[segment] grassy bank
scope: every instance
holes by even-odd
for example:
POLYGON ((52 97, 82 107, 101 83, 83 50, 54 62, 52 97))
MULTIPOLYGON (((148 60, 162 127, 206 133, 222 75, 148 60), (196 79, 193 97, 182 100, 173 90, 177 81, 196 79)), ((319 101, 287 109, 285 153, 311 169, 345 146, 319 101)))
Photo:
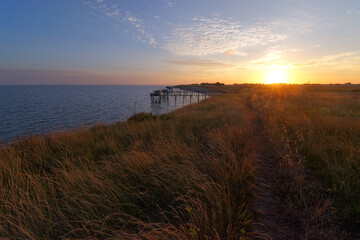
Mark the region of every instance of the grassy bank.
POLYGON ((254 119, 263 124, 264 134, 262 141, 276 160, 274 166, 276 194, 292 223, 293 235, 300 239, 349 239, 348 232, 358 233, 360 224, 359 218, 360 178, 360 105, 359 86, 283 86, 237 85, 233 86, 211 86, 212 91, 227 93, 178 110, 169 114, 156 117, 148 114, 136 115, 127 121, 111 125, 100 125, 90 129, 54 134, 39 138, 34 136, 0 149, 0 237, 36 239, 105 239, 255 239, 257 225, 254 186, 260 166, 255 162, 260 150, 255 148, 254 119))
POLYGON ((0 172, 0 237, 36 239, 85 238, 91 237, 129 239, 140 238, 163 239, 185 239, 228 238, 235 239, 251 237, 252 219, 247 203, 247 196, 251 191, 253 177, 251 131, 240 98, 234 97, 220 97, 202 102, 161 117, 139 115, 126 122, 110 126, 100 125, 91 129, 55 134, 40 138, 32 137, 0 150, 1 167, 0 172))

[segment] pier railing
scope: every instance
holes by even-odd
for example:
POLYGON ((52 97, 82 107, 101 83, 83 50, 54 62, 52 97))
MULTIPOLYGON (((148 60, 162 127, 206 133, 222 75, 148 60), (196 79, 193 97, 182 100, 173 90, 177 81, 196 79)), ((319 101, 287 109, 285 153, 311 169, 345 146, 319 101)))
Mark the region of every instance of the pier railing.
POLYGON ((190 101, 197 98, 199 102, 200 98, 205 99, 218 94, 219 93, 207 91, 203 91, 195 90, 197 91, 184 90, 176 88, 170 88, 172 89, 167 89, 167 91, 163 90, 157 90, 150 94, 151 100, 152 102, 157 103, 161 103, 162 100, 167 100, 170 98, 174 98, 176 102, 177 98, 183 98, 183 102, 186 98, 190 98, 190 101))

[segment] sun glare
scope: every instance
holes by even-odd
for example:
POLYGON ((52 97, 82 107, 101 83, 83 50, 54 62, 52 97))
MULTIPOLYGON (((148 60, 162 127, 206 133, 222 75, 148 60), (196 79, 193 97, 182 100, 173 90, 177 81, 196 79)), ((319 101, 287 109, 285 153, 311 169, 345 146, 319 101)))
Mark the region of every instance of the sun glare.
POLYGON ((269 84, 284 83, 288 83, 288 78, 286 70, 280 69, 278 70, 272 70, 267 73, 265 80, 265 84, 269 84))

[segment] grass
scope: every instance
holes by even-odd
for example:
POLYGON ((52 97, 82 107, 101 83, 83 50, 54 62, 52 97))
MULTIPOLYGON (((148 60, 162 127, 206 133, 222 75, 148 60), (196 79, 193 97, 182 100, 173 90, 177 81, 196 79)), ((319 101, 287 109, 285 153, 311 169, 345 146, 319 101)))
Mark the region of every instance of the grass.
POLYGON ((250 237, 253 222, 247 202, 247 195, 251 192, 253 174, 251 141, 247 141, 252 135, 241 105, 234 104, 240 100, 230 98, 220 97, 159 117, 143 114, 112 126, 101 125, 88 129, 39 137, 34 136, 0 149, 0 190, 0 236, 4 237, 33 239, 88 238, 110 238, 115 237, 121 239, 147 238, 156 239, 237 239, 250 237))
MULTIPOLYGON (((272 144, 278 146, 280 154, 283 159, 292 158, 292 165, 297 164, 299 168, 303 168, 307 175, 313 178, 310 182, 300 178, 302 182, 302 190, 290 197, 298 199, 291 201, 297 206, 299 211, 303 211, 306 204, 309 204, 309 197, 317 200, 318 210, 331 202, 335 208, 337 216, 342 228, 351 231, 358 232, 360 224, 360 130, 360 96, 353 94, 357 87, 341 86, 278 86, 276 87, 265 87, 254 96, 257 106, 265 114, 269 129, 272 144), (307 194, 307 198, 298 195, 302 193, 307 194), (304 200, 304 204, 299 203, 304 200)), ((292 184, 297 181, 293 179, 292 184)))
POLYGON ((0 236, 16 239, 245 239, 255 239, 256 218, 254 214, 254 185, 256 174, 254 128, 251 116, 255 114, 263 120, 266 139, 277 158, 279 175, 276 180, 278 195, 286 208, 298 219, 299 239, 345 239, 350 236, 346 232, 359 233, 360 219, 360 158, 360 98, 357 86, 331 85, 286 86, 238 85, 234 86, 210 86, 212 91, 227 93, 161 116, 142 113, 134 116, 126 122, 120 122, 114 125, 99 125, 92 128, 43 136, 32 136, 0 148, 0 236))

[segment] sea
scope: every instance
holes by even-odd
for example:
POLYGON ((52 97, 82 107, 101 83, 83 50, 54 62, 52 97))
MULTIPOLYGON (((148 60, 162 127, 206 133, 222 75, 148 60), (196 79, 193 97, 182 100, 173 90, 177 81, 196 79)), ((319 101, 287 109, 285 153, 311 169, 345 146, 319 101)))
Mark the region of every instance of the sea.
POLYGON ((113 124, 120 121, 125 121, 134 114, 142 112, 151 113, 157 115, 164 114, 195 102, 203 100, 203 97, 198 98, 182 97, 171 97, 158 103, 153 103, 150 98, 150 92, 164 88, 164 86, 135 86, 115 85, 111 86, 87 85, 75 86, 71 85, 61 86, 46 86, 42 85, 36 86, 0 86, 0 144, 7 144, 13 140, 25 137, 31 134, 42 135, 57 131, 65 131, 85 127, 89 127, 99 124, 113 124))

